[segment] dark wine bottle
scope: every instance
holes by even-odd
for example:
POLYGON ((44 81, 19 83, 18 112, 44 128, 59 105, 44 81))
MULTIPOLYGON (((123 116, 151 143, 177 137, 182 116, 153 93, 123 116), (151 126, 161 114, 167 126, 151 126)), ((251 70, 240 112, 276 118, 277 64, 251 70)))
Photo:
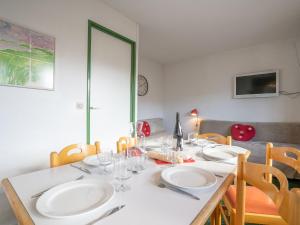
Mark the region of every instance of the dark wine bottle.
POLYGON ((183 149, 182 144, 183 146, 183 133, 182 128, 180 122, 180 116, 178 112, 176 114, 176 122, 174 131, 173 138, 176 139, 176 147, 175 147, 177 151, 182 151, 183 149))

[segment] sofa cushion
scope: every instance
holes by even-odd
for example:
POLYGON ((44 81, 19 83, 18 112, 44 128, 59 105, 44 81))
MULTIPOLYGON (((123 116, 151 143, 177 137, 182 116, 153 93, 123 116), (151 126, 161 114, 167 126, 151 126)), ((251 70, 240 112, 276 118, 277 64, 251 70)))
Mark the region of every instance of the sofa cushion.
POLYGON ((145 137, 147 137, 151 135, 151 128, 148 122, 147 121, 143 121, 142 124, 142 129, 141 127, 142 133, 143 133, 145 137))
POLYGON ((251 140, 256 141, 270 142, 285 143, 300 144, 300 122, 291 123, 285 122, 247 122, 229 121, 207 120, 202 120, 200 127, 200 133, 205 133, 212 132, 219 133, 225 136, 230 135, 230 128, 233 124, 240 123, 246 123, 255 127, 256 131, 256 136, 251 140))
POLYGON ((252 139, 255 135, 256 132, 254 127, 250 125, 239 124, 235 124, 231 126, 231 135, 234 140, 243 141, 248 141, 252 139))
POLYGON ((162 132, 166 131, 165 130, 163 124, 163 119, 161 118, 151 118, 153 119, 149 119, 143 120, 149 123, 151 131, 151 135, 154 134, 162 132))

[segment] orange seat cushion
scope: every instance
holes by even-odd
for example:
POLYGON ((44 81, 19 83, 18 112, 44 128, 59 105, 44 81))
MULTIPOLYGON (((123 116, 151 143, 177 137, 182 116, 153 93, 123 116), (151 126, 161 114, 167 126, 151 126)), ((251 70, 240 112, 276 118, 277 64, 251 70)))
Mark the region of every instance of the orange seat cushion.
MULTIPOLYGON (((259 189, 255 187, 251 186, 246 186, 245 210, 246 213, 255 213, 260 214, 275 215, 279 215, 278 210, 271 198, 259 189)), ((230 205, 231 204, 232 208, 236 208, 236 187, 235 185, 231 185, 227 191, 225 195, 229 201, 230 205)))

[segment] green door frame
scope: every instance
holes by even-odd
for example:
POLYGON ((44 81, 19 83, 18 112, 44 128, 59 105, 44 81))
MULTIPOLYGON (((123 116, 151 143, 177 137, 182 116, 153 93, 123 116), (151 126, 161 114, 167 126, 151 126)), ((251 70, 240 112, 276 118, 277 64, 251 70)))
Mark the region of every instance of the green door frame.
POLYGON ((127 43, 130 44, 131 48, 131 67, 130 90, 130 120, 131 122, 135 122, 136 118, 136 43, 130 39, 124 36, 94 22, 90 20, 88 20, 88 43, 87 66, 87 89, 86 120, 86 140, 87 144, 90 144, 90 125, 91 119, 90 114, 91 100, 90 102, 91 94, 91 54, 92 30, 93 28, 97 30, 107 34, 111 36, 127 43))

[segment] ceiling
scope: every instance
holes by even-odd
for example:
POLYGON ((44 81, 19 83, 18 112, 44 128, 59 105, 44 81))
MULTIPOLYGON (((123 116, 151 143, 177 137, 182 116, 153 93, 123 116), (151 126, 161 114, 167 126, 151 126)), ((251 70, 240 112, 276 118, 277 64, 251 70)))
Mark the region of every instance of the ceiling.
POLYGON ((103 0, 108 4, 139 24, 140 26, 140 55, 164 64, 173 63, 195 57, 199 57, 217 52, 250 46, 268 41, 294 37, 300 35, 300 0, 103 0))

